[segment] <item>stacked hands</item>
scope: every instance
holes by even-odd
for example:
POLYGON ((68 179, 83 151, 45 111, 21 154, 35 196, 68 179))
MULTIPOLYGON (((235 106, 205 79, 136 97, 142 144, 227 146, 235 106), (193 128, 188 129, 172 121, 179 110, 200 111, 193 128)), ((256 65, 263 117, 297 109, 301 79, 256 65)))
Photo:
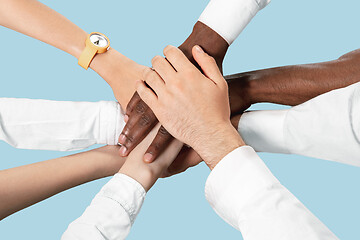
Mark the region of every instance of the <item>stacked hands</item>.
POLYGON ((155 160, 175 138, 193 148, 184 147, 178 157, 165 173, 164 177, 182 171, 199 163, 203 160, 211 169, 229 152, 244 143, 230 121, 230 109, 228 93, 228 86, 214 58, 208 55, 199 45, 192 47, 192 55, 196 64, 200 69, 196 68, 179 48, 168 46, 164 49, 164 57, 156 56, 152 59, 152 68, 144 68, 142 80, 137 83, 136 92, 130 101, 126 109, 125 120, 126 124, 119 138, 120 154, 125 157, 135 148, 154 127, 159 120, 162 125, 155 138, 144 155, 144 161, 149 163, 155 160), (212 141, 208 141, 209 136, 212 136, 212 141), (215 154, 211 149, 217 149, 215 154))
POLYGON ((156 170, 144 175, 136 166, 132 172, 124 171, 126 164, 121 168, 120 172, 134 178, 148 190, 159 176, 165 177, 182 171, 203 161, 212 169, 224 156, 244 143, 237 131, 232 125, 230 118, 230 109, 228 93, 228 86, 220 71, 214 58, 208 55, 200 46, 196 45, 192 48, 192 55, 199 69, 191 62, 180 49, 169 45, 163 51, 165 57, 155 56, 152 60, 152 68, 144 68, 141 79, 136 82, 136 92, 126 108, 125 121, 126 125, 119 138, 120 147, 119 152, 124 157, 133 151, 137 156, 141 152, 145 155, 138 157, 153 166, 160 164, 162 171, 157 168, 149 167, 156 170), (179 153, 174 146, 181 146, 186 144, 179 153), (164 162, 162 155, 166 155, 166 165, 157 162, 164 162), (136 151, 138 145, 143 150, 136 151), (212 136, 212 141, 207 140, 212 136), (147 147, 145 154, 142 152, 147 147), (157 134, 154 139, 155 130, 157 134), (155 159, 160 156, 159 161, 155 159))
MULTIPOLYGON (((70 224, 62 239, 124 239, 128 234, 147 192, 159 177, 167 177, 181 172, 204 161, 212 171, 206 183, 206 197, 218 215, 234 227, 242 231, 244 239, 338 239, 293 196, 270 172, 254 150, 279 153, 292 153, 341 162, 359 166, 359 114, 353 109, 358 109, 360 88, 357 83, 360 72, 360 50, 353 51, 335 60, 326 62, 265 69, 222 77, 222 63, 228 48, 251 19, 269 0, 250 1, 222 0, 212 0, 194 26, 191 34, 179 48, 168 46, 163 50, 163 56, 155 56, 152 60, 152 68, 140 65, 111 48, 105 47, 99 52, 99 40, 89 43, 91 36, 64 17, 36 0, 9 0, 0 4, 0 25, 40 40, 73 55, 86 70, 89 66, 111 86, 117 101, 85 102, 66 102, 28 99, 0 98, 0 139, 15 147, 29 149, 64 150, 77 150, 86 148, 94 144, 116 145, 117 137, 119 146, 106 146, 86 152, 0 171, 0 219, 67 189, 104 177, 114 176, 97 195, 81 217, 70 224), (288 110, 259 111, 243 113, 251 104, 265 102, 296 106, 288 110), (125 111, 125 127, 121 129, 122 124, 120 107, 125 111), (341 146, 347 146, 351 151, 344 152, 341 146)), ((105 39, 108 47, 110 42, 105 35, 95 33, 105 39)))

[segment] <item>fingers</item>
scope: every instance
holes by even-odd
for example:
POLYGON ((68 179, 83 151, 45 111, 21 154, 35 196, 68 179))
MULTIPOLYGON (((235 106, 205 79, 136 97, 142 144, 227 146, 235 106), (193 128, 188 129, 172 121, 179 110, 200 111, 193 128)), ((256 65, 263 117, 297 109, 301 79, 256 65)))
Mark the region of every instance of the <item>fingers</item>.
POLYGON ((131 114, 131 112, 132 112, 134 108, 141 99, 137 92, 134 93, 134 94, 127 105, 126 110, 127 119, 131 114))
POLYGON ((186 146, 184 146, 179 154, 173 162, 168 168, 167 170, 163 172, 162 177, 169 177, 176 174, 186 171, 189 168, 198 165, 202 160, 200 156, 192 149, 186 146))
MULTIPOLYGON (((157 96, 161 95, 164 90, 165 86, 165 84, 163 80, 157 73, 157 72, 152 69, 149 69, 145 71, 143 75, 143 79, 155 93, 157 96)), ((145 90, 145 95, 147 91, 146 89, 142 89, 145 90)), ((141 96, 140 96, 141 98, 143 97, 141 96)))
POLYGON ((144 161, 148 163, 152 162, 153 161, 166 149, 173 139, 173 138, 163 126, 161 126, 156 136, 151 144, 147 150, 144 156, 144 161))
POLYGON ((136 85, 136 89, 142 101, 145 102, 152 110, 155 106, 155 104, 157 100, 157 97, 155 93, 148 87, 146 85, 143 81, 138 81, 136 85))
POLYGON ((203 49, 199 46, 197 45, 193 47, 193 54, 194 58, 201 68, 203 72, 206 76, 212 80, 217 84, 221 84, 225 82, 221 73, 214 58, 213 58, 203 51, 203 49))
POLYGON ((174 75, 176 72, 172 65, 169 62, 169 61, 164 58, 160 56, 155 56, 152 60, 152 64, 153 68, 160 76, 165 82, 169 79, 172 79, 174 75))
POLYGON ((182 69, 191 68, 195 68, 194 66, 188 59, 181 50, 173 46, 169 45, 170 46, 165 47, 164 52, 163 50, 165 56, 170 63, 175 69, 177 71, 181 71, 182 69))
POLYGON ((133 109, 131 115, 126 124, 119 138, 119 143, 122 145, 119 151, 121 156, 127 156, 144 138, 153 128, 156 124, 158 122, 154 114, 151 110, 146 104, 146 103, 141 100, 137 104, 133 109))

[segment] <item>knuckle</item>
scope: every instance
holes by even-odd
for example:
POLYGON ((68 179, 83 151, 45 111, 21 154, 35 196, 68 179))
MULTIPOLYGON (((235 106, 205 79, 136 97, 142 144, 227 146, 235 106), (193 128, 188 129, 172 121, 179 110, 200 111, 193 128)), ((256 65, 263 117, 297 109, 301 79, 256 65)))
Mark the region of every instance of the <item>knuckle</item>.
POLYGON ((130 148, 133 144, 135 140, 133 136, 131 135, 126 135, 126 140, 124 144, 121 144, 128 148, 130 148))
POLYGON ((186 78, 187 79, 191 79, 196 73, 196 71, 195 70, 191 68, 186 68, 188 69, 183 70, 183 73, 186 78))
POLYGON ((153 58, 151 62, 152 62, 152 65, 153 67, 159 65, 157 64, 161 63, 162 57, 158 55, 154 57, 153 58))
POLYGON ((139 120, 139 125, 142 126, 146 126, 152 123, 153 121, 152 115, 151 117, 149 114, 143 114, 141 117, 140 122, 139 120))
POLYGON ((223 88, 228 89, 228 85, 227 81, 224 80, 226 79, 221 79, 223 80, 219 82, 221 82, 223 88))
POLYGON ((184 89, 184 81, 177 81, 175 83, 174 81, 171 85, 174 89, 173 88, 173 92, 181 93, 184 89))
POLYGON ((144 114, 147 108, 148 108, 146 104, 142 101, 141 101, 136 105, 135 110, 137 114, 144 114))
POLYGON ((214 58, 210 56, 208 58, 208 62, 214 64, 216 64, 216 62, 214 58))
POLYGON ((161 143, 157 142, 154 143, 153 142, 149 149, 149 152, 154 155, 160 152, 161 148, 161 143))
POLYGON ((165 137, 163 136, 167 137, 171 135, 170 134, 163 126, 161 126, 158 133, 160 134, 158 135, 165 137))
POLYGON ((151 68, 147 67, 145 68, 144 69, 142 73, 143 80, 146 80, 150 73, 151 74, 153 71, 151 68))

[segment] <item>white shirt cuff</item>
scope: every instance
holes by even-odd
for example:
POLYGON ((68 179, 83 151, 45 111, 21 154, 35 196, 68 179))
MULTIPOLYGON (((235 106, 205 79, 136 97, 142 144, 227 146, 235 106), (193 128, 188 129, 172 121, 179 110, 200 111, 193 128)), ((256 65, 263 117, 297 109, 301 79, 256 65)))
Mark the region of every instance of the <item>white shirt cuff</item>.
POLYGON ((119 136, 121 132, 125 125, 124 118, 124 114, 118 102, 110 101, 101 101, 100 114, 100 136, 98 144, 117 145, 119 136))
POLYGON ((278 180, 271 173, 264 163, 250 146, 244 146, 236 149, 231 152, 222 159, 211 172, 206 182, 205 189, 205 196, 210 204, 220 217, 235 228, 239 230, 238 220, 242 218, 241 214, 243 210, 251 201, 254 196, 265 188, 270 187, 275 184, 279 184, 278 180))
POLYGON ((121 205, 125 211, 129 214, 131 224, 133 224, 140 210, 145 198, 146 192, 142 185, 132 178, 124 174, 117 173, 100 191, 95 198, 103 197, 111 199, 121 205))
POLYGON ((242 115, 239 121, 238 127, 238 131, 242 137, 246 144, 251 146, 258 152, 268 152, 285 153, 289 153, 286 145, 284 133, 284 125, 286 118, 287 114, 289 110, 264 110, 258 111, 247 112, 242 115))
POLYGON ((260 10, 268 4, 271 0, 211 0, 201 15, 199 21, 205 24, 215 31, 231 45, 232 43, 238 36, 256 14, 260 10))

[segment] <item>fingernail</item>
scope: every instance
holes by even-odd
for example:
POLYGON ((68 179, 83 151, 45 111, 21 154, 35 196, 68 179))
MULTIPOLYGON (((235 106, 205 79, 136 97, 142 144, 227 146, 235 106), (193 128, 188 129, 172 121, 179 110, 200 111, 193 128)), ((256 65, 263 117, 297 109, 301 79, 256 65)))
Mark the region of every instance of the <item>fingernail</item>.
POLYGON ((122 133, 119 137, 118 142, 122 144, 124 144, 126 140, 126 136, 123 134, 122 133))
POLYGON ((127 115, 125 115, 124 118, 125 123, 127 123, 127 122, 129 118, 129 116, 127 115))
POLYGON ((144 161, 148 163, 152 162, 153 155, 150 153, 146 153, 144 156, 144 161))
POLYGON ((197 51, 200 53, 204 53, 203 49, 198 45, 195 45, 196 52, 197 51))
POLYGON ((121 146, 120 150, 120 154, 121 156, 125 156, 127 152, 127 148, 125 146, 121 146))

